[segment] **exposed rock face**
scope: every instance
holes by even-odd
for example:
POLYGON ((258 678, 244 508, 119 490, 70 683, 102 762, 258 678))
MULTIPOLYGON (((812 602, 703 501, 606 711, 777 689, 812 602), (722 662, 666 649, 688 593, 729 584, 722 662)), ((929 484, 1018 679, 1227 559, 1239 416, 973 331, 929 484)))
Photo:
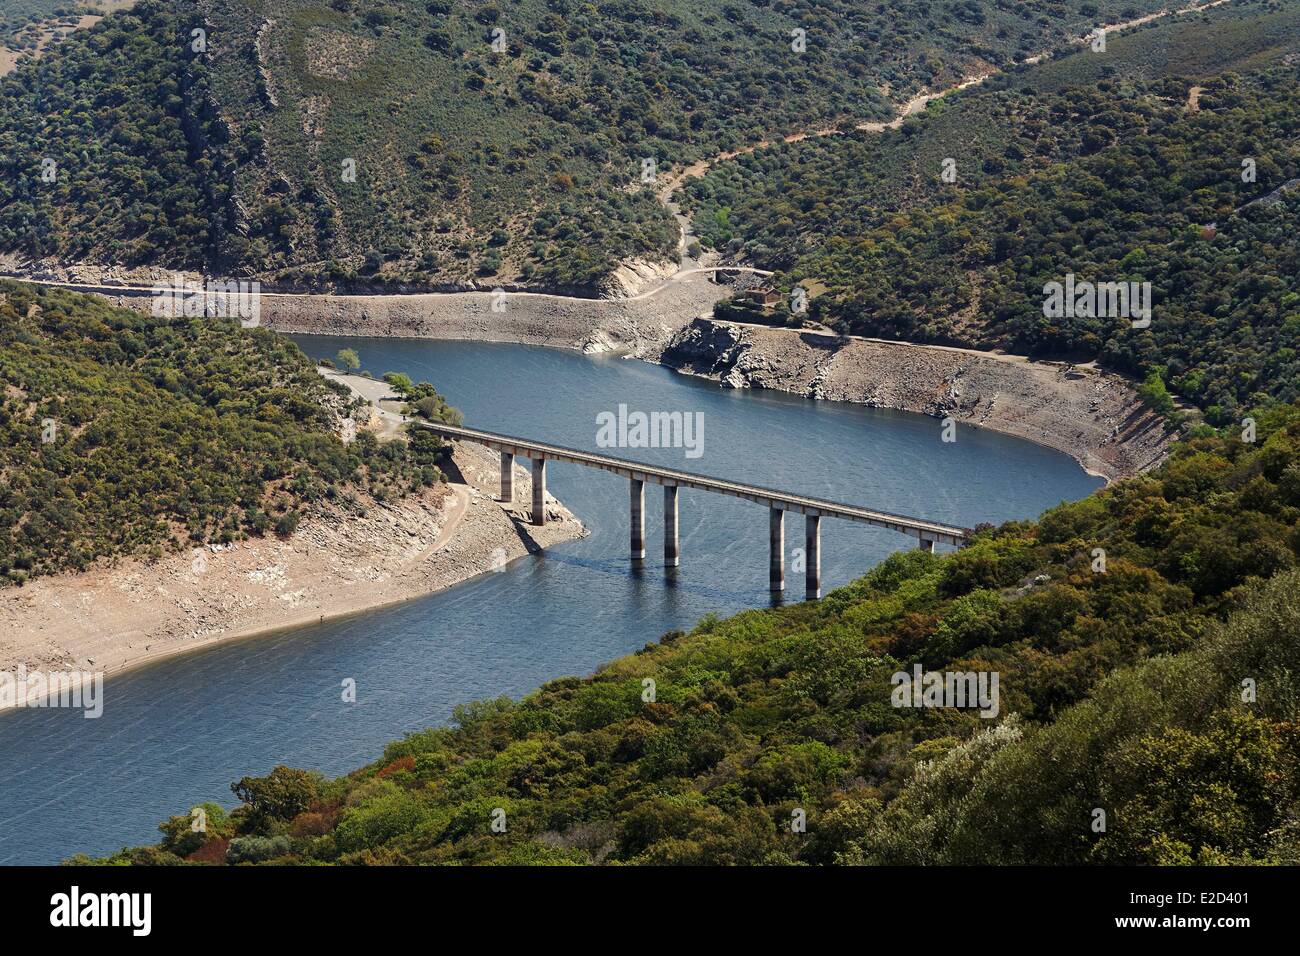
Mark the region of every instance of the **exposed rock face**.
POLYGON ((1293 179, 1286 182, 1268 194, 1247 204, 1244 208, 1257 205, 1269 207, 1281 204, 1286 194, 1300 187, 1300 179, 1293 179))
POLYGON ((630 298, 659 285, 673 275, 678 269, 678 263, 671 261, 650 262, 640 259, 633 259, 622 263, 600 283, 599 287, 602 298, 630 298))
POLYGON ((276 96, 271 76, 267 66, 269 55, 270 33, 277 22, 273 19, 267 19, 262 22, 257 32, 254 43, 258 81, 258 91, 268 106, 272 108, 278 108, 279 102, 276 96))
MULTIPOLYGON (((661 355, 661 363, 692 374, 723 377, 735 370, 749 350, 741 326, 701 318, 694 321, 677 335, 661 355)), ((737 377, 743 380, 743 373, 737 377)))
POLYGON ((1162 461, 1172 438, 1159 418, 1142 405, 1128 382, 1119 375, 1082 367, 967 350, 841 337, 824 333, 731 324, 699 318, 679 332, 660 357, 664 364, 688 373, 715 378, 728 387, 777 389, 820 399, 847 401, 944 417, 1025 438, 1072 455, 1089 471, 1111 479, 1146 471, 1162 461))
MULTIPOLYGON (((621 300, 578 299, 541 293, 510 292, 502 310, 493 309, 494 293, 329 296, 325 295, 262 294, 261 323, 278 331, 341 335, 412 337, 516 343, 560 347, 646 359, 683 371, 716 379, 728 387, 777 389, 815 398, 849 401, 956 419, 1031 440, 1070 454, 1091 471, 1110 479, 1145 471, 1162 461, 1172 438, 1159 418, 1145 409, 1124 377, 1094 369, 969 350, 836 336, 828 333, 727 323, 700 316, 729 291, 699 275, 686 275, 665 284, 651 295, 621 300)), ((110 284, 93 289, 119 305, 149 309, 149 294, 113 289, 110 284)))

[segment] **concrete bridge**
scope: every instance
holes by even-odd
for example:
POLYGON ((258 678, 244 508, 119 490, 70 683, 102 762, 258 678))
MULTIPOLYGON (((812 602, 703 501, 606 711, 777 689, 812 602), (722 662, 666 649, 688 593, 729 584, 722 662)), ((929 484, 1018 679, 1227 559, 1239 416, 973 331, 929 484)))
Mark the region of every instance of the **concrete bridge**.
POLYGON ((648 482, 664 487, 664 561, 669 567, 680 564, 678 491, 681 487, 693 488, 752 501, 769 508, 770 587, 773 592, 784 591, 784 514, 788 511, 805 516, 806 595, 812 599, 821 595, 820 524, 822 517, 838 518, 892 530, 918 538, 919 546, 933 552, 936 542, 960 547, 971 533, 968 529, 655 466, 500 434, 416 420, 410 423, 430 430, 447 439, 474 442, 501 453, 501 501, 514 501, 513 466, 516 455, 530 459, 532 468, 532 520, 535 525, 545 524, 546 462, 552 461, 568 462, 604 470, 630 479, 630 553, 634 562, 645 558, 644 484, 648 482))

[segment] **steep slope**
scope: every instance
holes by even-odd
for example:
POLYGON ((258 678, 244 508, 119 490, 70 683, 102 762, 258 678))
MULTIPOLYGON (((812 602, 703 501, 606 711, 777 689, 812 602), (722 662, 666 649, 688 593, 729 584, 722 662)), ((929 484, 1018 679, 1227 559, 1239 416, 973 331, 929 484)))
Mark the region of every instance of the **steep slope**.
POLYGON ((165 822, 162 845, 121 852, 113 862, 229 862, 448 863, 1074 863, 1295 862, 1300 790, 1297 563, 1300 540, 1300 407, 1263 415, 1255 444, 1205 433, 1185 444, 1162 469, 1049 511, 1040 521, 985 530, 969 548, 943 558, 914 551, 896 554, 859 581, 816 602, 702 621, 690 634, 674 633, 590 677, 555 680, 520 701, 482 701, 457 710, 456 727, 422 731, 389 746, 380 761, 334 782, 284 768, 233 786, 244 805, 230 815, 210 804, 207 833, 193 833, 188 813, 165 822), (920 708, 897 680, 915 669, 998 678, 997 694, 920 708), (1092 829, 1095 807, 1109 814, 1104 834, 1092 829))
POLYGON ((207 68, 185 45, 186 23, 169 4, 143 3, 130 12, 111 17, 63 42, 49 55, 0 81, 0 247, 71 261, 112 261, 132 265, 152 262, 196 269, 219 254, 229 235, 230 171, 223 126, 208 107, 207 68))
MULTIPOLYGON (((690 185, 697 231, 706 242, 747 255, 754 263, 785 270, 776 283, 786 290, 801 284, 813 294, 809 316, 849 333, 1093 361, 1145 378, 1155 403, 1167 408, 1166 385, 1201 406, 1215 423, 1231 422, 1265 400, 1291 401, 1300 393, 1300 367, 1295 360, 1300 307, 1300 151, 1300 6, 1293 2, 1271 10, 1247 7, 1165 25, 1111 41, 1105 54, 1086 50, 951 98, 892 133, 812 140, 741 159, 690 185), (1048 287, 1072 277, 1080 283, 1149 283, 1151 315, 1107 314, 1099 306, 1047 313, 1048 287)), ((783 303, 775 318, 795 321, 783 303)), ((721 314, 747 316, 744 307, 721 314)))
POLYGON ((10 584, 57 571, 86 569, 96 559, 156 555, 197 545, 292 533, 304 508, 325 497, 345 511, 362 509, 366 500, 392 499, 440 482, 441 442, 429 434, 380 446, 368 432, 346 445, 336 433, 354 404, 346 389, 321 380, 308 359, 287 339, 262 329, 242 329, 233 319, 154 317, 111 307, 98 298, 1 282, 0 293, 0 583, 10 584))
POLYGON ((655 197, 655 173, 775 133, 890 116, 892 102, 1059 44, 1127 11, 1158 9, 1158 2, 904 2, 866 6, 841 0, 658 0, 615 0, 595 6, 562 0, 493 3, 334 0, 148 0, 67 40, 7 80, 0 110, 0 134, 13 174, 0 182, 0 249, 58 260, 198 267, 303 282, 528 282, 590 288, 623 260, 676 258, 677 224, 655 197), (142 184, 152 199, 162 191, 184 191, 184 208, 134 214, 142 184), (108 165, 94 122, 105 102, 118 109, 108 165), (141 184, 135 168, 155 155, 187 157, 184 170, 164 164, 153 182, 141 184), (57 160, 61 178, 51 190, 37 179, 43 157, 57 160), (104 56, 130 45, 133 67, 104 56))

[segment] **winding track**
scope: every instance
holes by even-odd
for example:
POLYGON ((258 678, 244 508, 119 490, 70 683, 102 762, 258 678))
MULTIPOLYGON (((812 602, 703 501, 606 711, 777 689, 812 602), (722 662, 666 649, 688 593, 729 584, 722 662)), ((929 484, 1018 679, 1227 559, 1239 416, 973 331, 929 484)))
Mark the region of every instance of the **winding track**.
MULTIPOLYGON (((815 137, 842 135, 843 131, 834 126, 791 134, 776 140, 765 140, 737 150, 723 152, 682 169, 664 183, 657 193, 657 198, 678 220, 680 229, 679 252, 682 256, 676 271, 658 285, 632 296, 604 299, 539 292, 515 291, 507 293, 512 297, 526 297, 565 302, 608 302, 612 305, 649 299, 680 280, 693 275, 723 270, 769 276, 775 273, 753 267, 691 264, 685 255, 690 222, 671 197, 686 179, 701 177, 719 163, 780 143, 792 143, 815 137)), ((903 104, 892 120, 857 124, 856 130, 879 132, 900 127, 907 118, 920 112, 931 102, 983 82, 1001 71, 992 70, 968 76, 952 86, 936 92, 919 94, 903 104)), ((155 288, 151 285, 75 282, 32 279, 10 273, 4 277, 39 285, 104 294, 151 293, 155 288)), ((459 296, 492 294, 490 289, 448 292, 395 292, 340 295, 334 293, 260 292, 263 296, 306 297, 362 299, 402 296, 459 296)), ((1230 0, 1211 0, 1203 4, 1174 9, 1167 8, 1133 19, 1099 27, 1109 34, 1126 30, 1169 16, 1193 14, 1224 4, 1230 0)), ((1043 53, 1023 61, 1035 65, 1050 54, 1043 53)), ((1076 45, 1087 44, 1090 36, 1074 38, 1076 45)))

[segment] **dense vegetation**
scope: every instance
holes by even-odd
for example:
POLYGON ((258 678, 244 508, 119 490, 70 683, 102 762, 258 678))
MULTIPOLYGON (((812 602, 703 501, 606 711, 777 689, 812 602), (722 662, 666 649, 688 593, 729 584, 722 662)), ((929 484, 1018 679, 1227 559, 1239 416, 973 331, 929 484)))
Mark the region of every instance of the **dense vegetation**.
MULTIPOLYGON (((554 680, 526 697, 465 704, 454 722, 390 744, 379 761, 337 781, 285 766, 232 783, 235 810, 214 802, 164 821, 159 845, 121 851, 109 863, 1300 863, 1300 418, 1295 339, 1300 332, 1300 194, 1277 191, 1300 174, 1300 10, 1290 3, 1168 25, 1112 41, 1109 54, 1063 56, 938 105, 886 136, 844 135, 768 150, 719 167, 690 193, 702 241, 782 271, 777 284, 813 291, 812 317, 845 331, 1098 359, 1141 375, 1145 400, 1168 413, 1173 389, 1197 400, 1216 424, 1253 412, 1252 429, 1192 427, 1165 466, 1029 521, 983 529, 955 555, 902 552, 824 600, 706 620, 584 678, 554 680), (1042 286, 1070 271, 1086 279, 1151 281, 1157 295, 1150 329, 1092 317, 1045 319, 1042 286), (998 709, 896 707, 892 676, 913 669, 998 675, 998 709), (939 178, 948 157, 957 158, 955 183, 939 178)), ((887 102, 981 64, 1006 65, 1095 21, 1136 14, 1103 4, 725 2, 510 3, 199 0, 214 46, 196 57, 186 44, 195 9, 147 0, 3 87, 5 156, 28 136, 78 174, 38 195, 30 179, 0 186, 2 238, 29 253, 69 258, 245 267, 292 280, 527 279, 592 284, 621 256, 668 254, 676 234, 652 191, 635 186, 644 155, 672 165, 778 132, 884 116, 887 102), (812 54, 795 64, 771 57, 795 24, 808 28, 812 54), (88 151, 84 137, 104 107, 118 132, 88 151), (495 28, 505 30, 506 52, 486 52, 495 28), (137 106, 155 128, 130 125, 137 106), (356 159, 355 183, 335 174, 356 159), (153 86, 131 82, 136 61, 153 86)), ((7 284, 0 308, 1 572, 13 580, 118 554, 288 529, 311 502, 382 497, 438 480, 436 439, 342 445, 333 430, 349 404, 283 339, 215 320, 150 318, 74 297, 7 284)), ((412 414, 459 420, 431 386, 388 374, 412 414)))
POLYGON ((1300 407, 1280 407, 1261 416, 1255 443, 1200 427, 1160 470, 1047 512, 1040 521, 984 530, 968 548, 943 558, 914 550, 896 554, 862 579, 818 601, 702 621, 690 634, 674 633, 586 679, 558 679, 519 701, 484 701, 458 709, 455 727, 422 731, 390 745, 377 763, 336 781, 285 768, 234 785, 242 805, 230 813, 209 805, 207 832, 195 833, 188 814, 167 821, 160 846, 123 851, 114 862, 324 862, 683 863, 1035 862, 1180 863, 1296 862, 1300 853, 1300 736, 1297 732, 1300 608, 1300 407), (971 709, 893 707, 891 675, 918 662, 927 670, 998 672, 1001 704, 996 719, 982 719, 971 709), (807 833, 792 828, 797 809, 806 812, 807 833), (1092 829, 1097 808, 1107 813, 1104 833, 1092 829))
POLYGON ((1236 420, 1252 405, 1300 397, 1300 188, 1257 202, 1300 176, 1300 9, 1293 3, 1275 13, 1171 24, 1112 40, 1106 53, 1080 52, 950 99, 886 136, 853 135, 804 142, 725 163, 691 188, 698 232, 704 241, 778 270, 783 288, 803 284, 815 294, 808 316, 845 332, 1094 360, 1145 378, 1154 372, 1164 385, 1202 406, 1216 424, 1236 420), (1150 327, 1136 330, 1125 317, 1045 317, 1045 283, 1063 282, 1068 272, 1082 280, 1150 282, 1154 301, 1150 327), (942 180, 944 159, 955 159, 956 182, 942 180))
POLYGON ((397 0, 147 0, 71 39, 11 81, 0 109, 0 140, 21 182, 5 185, 31 208, 0 217, 0 247, 65 260, 194 264, 297 281, 528 281, 591 286, 622 257, 675 255, 677 227, 642 177, 644 159, 654 159, 659 170, 772 134, 888 116, 891 105, 923 87, 945 87, 967 71, 1007 65, 1107 22, 1161 7, 1159 0, 906 0, 869 4, 840 0, 516 0, 510 3, 397 0), (62 158, 68 184, 40 192, 30 178, 43 154, 62 158), (163 157, 145 198, 138 187, 140 157, 163 157), (206 53, 191 50, 190 30, 208 29, 206 53), (792 51, 795 29, 806 32, 806 50, 792 51), (129 69, 115 54, 129 49, 129 69))
POLYGON ((81 0, 75 3, 68 0, 5 0, 3 9, 0 9, 0 44, 19 50, 33 50, 36 46, 44 25, 56 23, 61 27, 73 25, 80 13, 102 13, 104 8, 115 4, 108 0, 101 4, 93 0, 81 0))
MULTIPOLYGON (((235 320, 154 317, 111 306, 97 298, 0 281, 0 582, 12 583, 57 570, 82 570, 99 557, 161 553, 166 549, 294 530, 299 516, 326 501, 345 512, 440 481, 440 440, 425 431, 381 445, 365 430, 346 446, 334 433, 354 403, 345 387, 322 379, 292 341, 263 329, 242 329, 235 320)), ((431 415, 453 419, 456 414, 423 382, 416 396, 431 415)))
POLYGON ((222 154, 213 147, 224 138, 223 128, 207 104, 207 67, 188 47, 188 28, 167 5, 142 2, 136 9, 101 21, 96 27, 76 33, 52 53, 0 80, 0 248, 70 261, 107 261, 133 265, 156 262, 177 267, 198 267, 210 259, 224 242, 230 187, 222 154))

